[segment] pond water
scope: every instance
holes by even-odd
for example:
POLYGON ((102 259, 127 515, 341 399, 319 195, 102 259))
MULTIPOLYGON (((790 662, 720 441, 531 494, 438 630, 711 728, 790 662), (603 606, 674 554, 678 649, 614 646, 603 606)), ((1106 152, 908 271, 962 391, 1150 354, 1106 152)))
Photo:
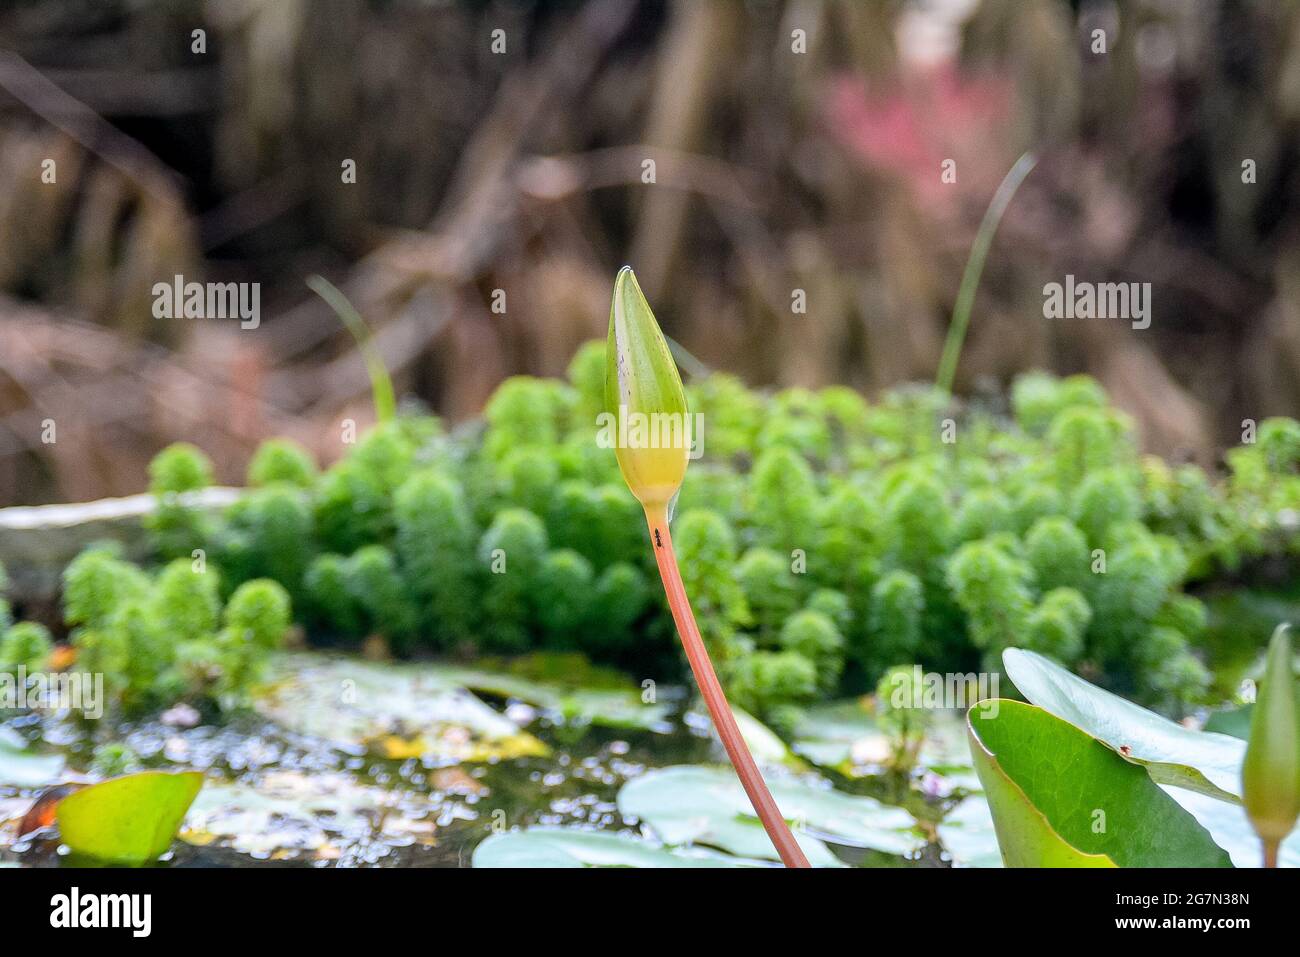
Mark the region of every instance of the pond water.
MULTIPOLYGON (((662 689, 649 716, 629 711, 639 692, 609 684, 579 692, 512 674, 435 665, 379 665, 359 660, 302 655, 286 657, 274 692, 220 724, 178 728, 157 718, 119 727, 117 736, 138 758, 137 768, 202 770, 208 777, 171 852, 158 866, 469 867, 476 847, 493 832, 552 827, 620 833, 656 847, 662 835, 680 829, 682 821, 645 822, 619 809, 619 790, 661 768, 685 766, 721 776, 722 753, 682 687, 662 689), (343 707, 320 691, 353 683, 362 704, 343 707)), ((875 866, 948 866, 953 862, 936 826, 976 783, 954 742, 952 723, 930 744, 927 759, 950 779, 924 769, 908 777, 874 772, 882 738, 865 715, 846 726, 842 704, 809 725, 809 753, 849 771, 845 775, 797 757, 754 721, 747 731, 774 788, 790 787, 786 800, 861 800, 847 811, 813 808, 807 826, 842 862, 875 866)), ((88 779, 94 741, 83 722, 27 715, 5 721, 10 751, 0 751, 0 783, 0 800, 0 862, 47 867, 73 862, 50 827, 20 842, 17 824, 46 784, 88 779), (60 755, 65 760, 33 776, 37 755, 60 755)), ((976 811, 966 832, 954 832, 953 846, 986 864, 997 855, 991 832, 976 811)), ((725 833, 717 826, 694 836, 696 846, 735 852, 755 846, 748 831, 725 833)), ((952 818, 960 829, 969 807, 952 818)))

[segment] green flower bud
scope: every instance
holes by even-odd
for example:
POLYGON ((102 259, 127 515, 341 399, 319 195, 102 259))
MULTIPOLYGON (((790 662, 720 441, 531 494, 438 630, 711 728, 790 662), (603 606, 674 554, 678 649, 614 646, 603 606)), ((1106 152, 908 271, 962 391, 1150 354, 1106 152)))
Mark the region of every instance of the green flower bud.
POLYGON ((1300 717, 1297 713, 1297 697, 1292 668, 1292 652, 1286 624, 1274 631, 1269 647, 1265 673, 1259 687, 1252 717, 1249 741, 1243 765, 1243 802, 1252 824, 1264 844, 1266 866, 1275 866, 1277 847, 1293 828, 1300 813, 1300 717))
POLYGON ((614 288, 606 353, 605 406, 602 429, 616 431, 612 442, 623 475, 634 496, 647 507, 665 507, 681 487, 690 451, 690 423, 685 395, 679 373, 659 326, 629 266, 618 272, 614 288))

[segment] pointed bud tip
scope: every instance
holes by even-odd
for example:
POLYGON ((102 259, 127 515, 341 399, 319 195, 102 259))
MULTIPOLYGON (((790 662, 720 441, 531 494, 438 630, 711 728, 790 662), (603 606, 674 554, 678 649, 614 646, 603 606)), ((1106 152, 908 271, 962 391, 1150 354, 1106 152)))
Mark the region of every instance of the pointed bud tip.
POLYGON ((1243 765, 1243 803, 1254 828, 1265 842, 1279 843, 1293 828, 1300 813, 1300 705, 1297 701, 1291 644, 1287 625, 1281 625, 1274 632, 1267 651, 1265 672, 1258 686, 1247 749, 1243 765))
POLYGON ((619 440, 615 446, 620 468, 633 494, 644 504, 665 504, 676 493, 684 475, 689 447, 689 423, 685 397, 679 373, 660 328, 630 266, 624 265, 617 273, 613 289, 606 359, 606 412, 617 418, 619 440), (661 425, 669 421, 668 434, 675 438, 667 444, 659 441, 661 425))

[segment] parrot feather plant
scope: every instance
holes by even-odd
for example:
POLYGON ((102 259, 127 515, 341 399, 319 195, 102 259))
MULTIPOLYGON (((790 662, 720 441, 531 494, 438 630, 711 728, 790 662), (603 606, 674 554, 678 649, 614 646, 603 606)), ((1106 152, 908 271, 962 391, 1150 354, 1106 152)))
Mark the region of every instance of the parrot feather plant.
POLYGON ((809 863, 771 795, 740 732, 700 634, 678 568, 669 527, 672 506, 684 477, 691 446, 690 420, 679 372, 655 319, 630 267, 619 271, 614 286, 606 355, 605 399, 606 415, 617 423, 617 439, 612 441, 623 477, 645 512, 653 550, 669 605, 691 669, 725 749, 756 812, 786 867, 809 867, 809 863))

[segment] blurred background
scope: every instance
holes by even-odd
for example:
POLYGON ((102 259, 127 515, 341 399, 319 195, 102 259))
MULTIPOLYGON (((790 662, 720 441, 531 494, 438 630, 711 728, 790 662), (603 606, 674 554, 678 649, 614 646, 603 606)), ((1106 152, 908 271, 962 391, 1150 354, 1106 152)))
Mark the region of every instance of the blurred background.
POLYGON ((697 359, 685 370, 728 369, 756 386, 849 384, 872 396, 903 381, 932 380, 971 240, 1000 179, 1026 149, 1041 160, 1010 206, 988 257, 956 383, 959 393, 996 395, 1019 370, 1093 373, 1137 420, 1149 450, 1209 464, 1241 437, 1241 419, 1300 413, 1300 12, 1293 3, 1234 0, 592 0, 586 3, 422 0, 11 0, 0 9, 0 505, 79 500, 142 491, 150 455, 178 438, 203 446, 226 482, 238 482, 259 439, 287 433, 330 462, 341 453, 339 421, 370 419, 367 371, 343 325, 303 281, 318 272, 340 286, 364 314, 402 393, 456 422, 474 418, 496 384, 511 373, 561 374, 579 342, 605 333, 614 270, 632 263, 666 331, 697 359), (1043 285, 1065 279, 1152 283, 1152 323, 1043 319, 1043 285), (154 318, 152 286, 173 279, 260 283, 261 322, 154 318))

